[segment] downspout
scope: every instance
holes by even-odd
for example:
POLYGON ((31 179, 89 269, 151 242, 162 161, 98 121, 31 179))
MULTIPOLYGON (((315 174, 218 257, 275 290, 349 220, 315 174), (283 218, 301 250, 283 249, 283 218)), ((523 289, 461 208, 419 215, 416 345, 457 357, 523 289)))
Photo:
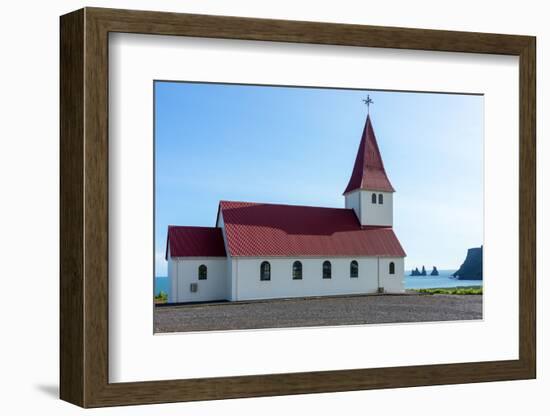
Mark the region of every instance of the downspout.
POLYGON ((380 258, 378 255, 377 260, 377 292, 381 293, 380 292, 380 258))
POLYGON ((239 297, 238 294, 238 282, 239 278, 238 267, 239 262, 237 257, 235 260, 236 264, 235 277, 235 300, 237 301, 239 297))
POLYGON ((179 302, 179 261, 177 260, 175 261, 173 261, 175 270, 175 293, 173 298, 174 298, 176 303, 179 302))

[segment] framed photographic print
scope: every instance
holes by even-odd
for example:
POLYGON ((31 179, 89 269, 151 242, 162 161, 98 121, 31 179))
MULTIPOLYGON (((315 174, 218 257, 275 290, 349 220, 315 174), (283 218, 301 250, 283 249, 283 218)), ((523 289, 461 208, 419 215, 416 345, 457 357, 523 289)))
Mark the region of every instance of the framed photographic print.
POLYGON ((61 399, 85 407, 92 407, 523 379, 536 376, 535 276, 535 37, 90 8, 61 16, 61 399))

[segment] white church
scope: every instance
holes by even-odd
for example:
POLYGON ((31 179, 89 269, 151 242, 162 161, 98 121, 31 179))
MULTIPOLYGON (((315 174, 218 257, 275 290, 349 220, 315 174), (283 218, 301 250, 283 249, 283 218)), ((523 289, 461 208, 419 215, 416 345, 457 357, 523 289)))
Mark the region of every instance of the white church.
POLYGON ((344 192, 345 208, 331 208, 263 203, 220 201, 215 227, 168 226, 166 255, 170 285, 168 302, 173 303, 199 302, 225 300, 236 301, 259 299, 322 296, 387 292, 399 293, 404 291, 404 251, 393 230, 393 188, 386 173, 370 118, 368 115, 349 182, 344 192))

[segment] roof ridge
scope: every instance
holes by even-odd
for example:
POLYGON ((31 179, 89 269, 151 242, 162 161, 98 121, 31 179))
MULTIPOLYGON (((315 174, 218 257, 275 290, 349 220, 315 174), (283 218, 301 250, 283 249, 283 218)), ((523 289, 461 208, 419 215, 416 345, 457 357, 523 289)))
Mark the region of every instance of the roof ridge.
POLYGON ((350 208, 328 207, 317 206, 311 205, 300 205, 285 203, 258 202, 244 201, 219 200, 220 204, 224 203, 238 203, 247 204, 260 205, 283 206, 297 207, 310 208, 322 209, 339 210, 353 210, 350 208))
POLYGON ((191 226, 183 225, 168 225, 168 228, 194 228, 199 229, 197 228, 206 229, 214 229, 219 227, 211 226, 197 226, 189 225, 191 226))

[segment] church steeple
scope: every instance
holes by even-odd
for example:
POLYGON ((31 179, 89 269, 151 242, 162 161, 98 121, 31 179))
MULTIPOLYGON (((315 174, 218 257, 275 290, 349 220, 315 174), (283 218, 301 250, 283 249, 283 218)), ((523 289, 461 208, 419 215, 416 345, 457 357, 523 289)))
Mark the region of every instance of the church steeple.
MULTIPOLYGON (((344 192, 346 208, 353 209, 359 221, 362 226, 393 226, 393 195, 395 191, 386 173, 370 117, 368 114, 366 120, 351 176, 344 192)), ((373 102, 369 98, 363 101, 368 105, 373 102)))
POLYGON ((343 195, 359 189, 390 192, 395 191, 386 173, 378 145, 376 139, 370 116, 368 114, 365 124, 359 147, 350 179, 343 195))

